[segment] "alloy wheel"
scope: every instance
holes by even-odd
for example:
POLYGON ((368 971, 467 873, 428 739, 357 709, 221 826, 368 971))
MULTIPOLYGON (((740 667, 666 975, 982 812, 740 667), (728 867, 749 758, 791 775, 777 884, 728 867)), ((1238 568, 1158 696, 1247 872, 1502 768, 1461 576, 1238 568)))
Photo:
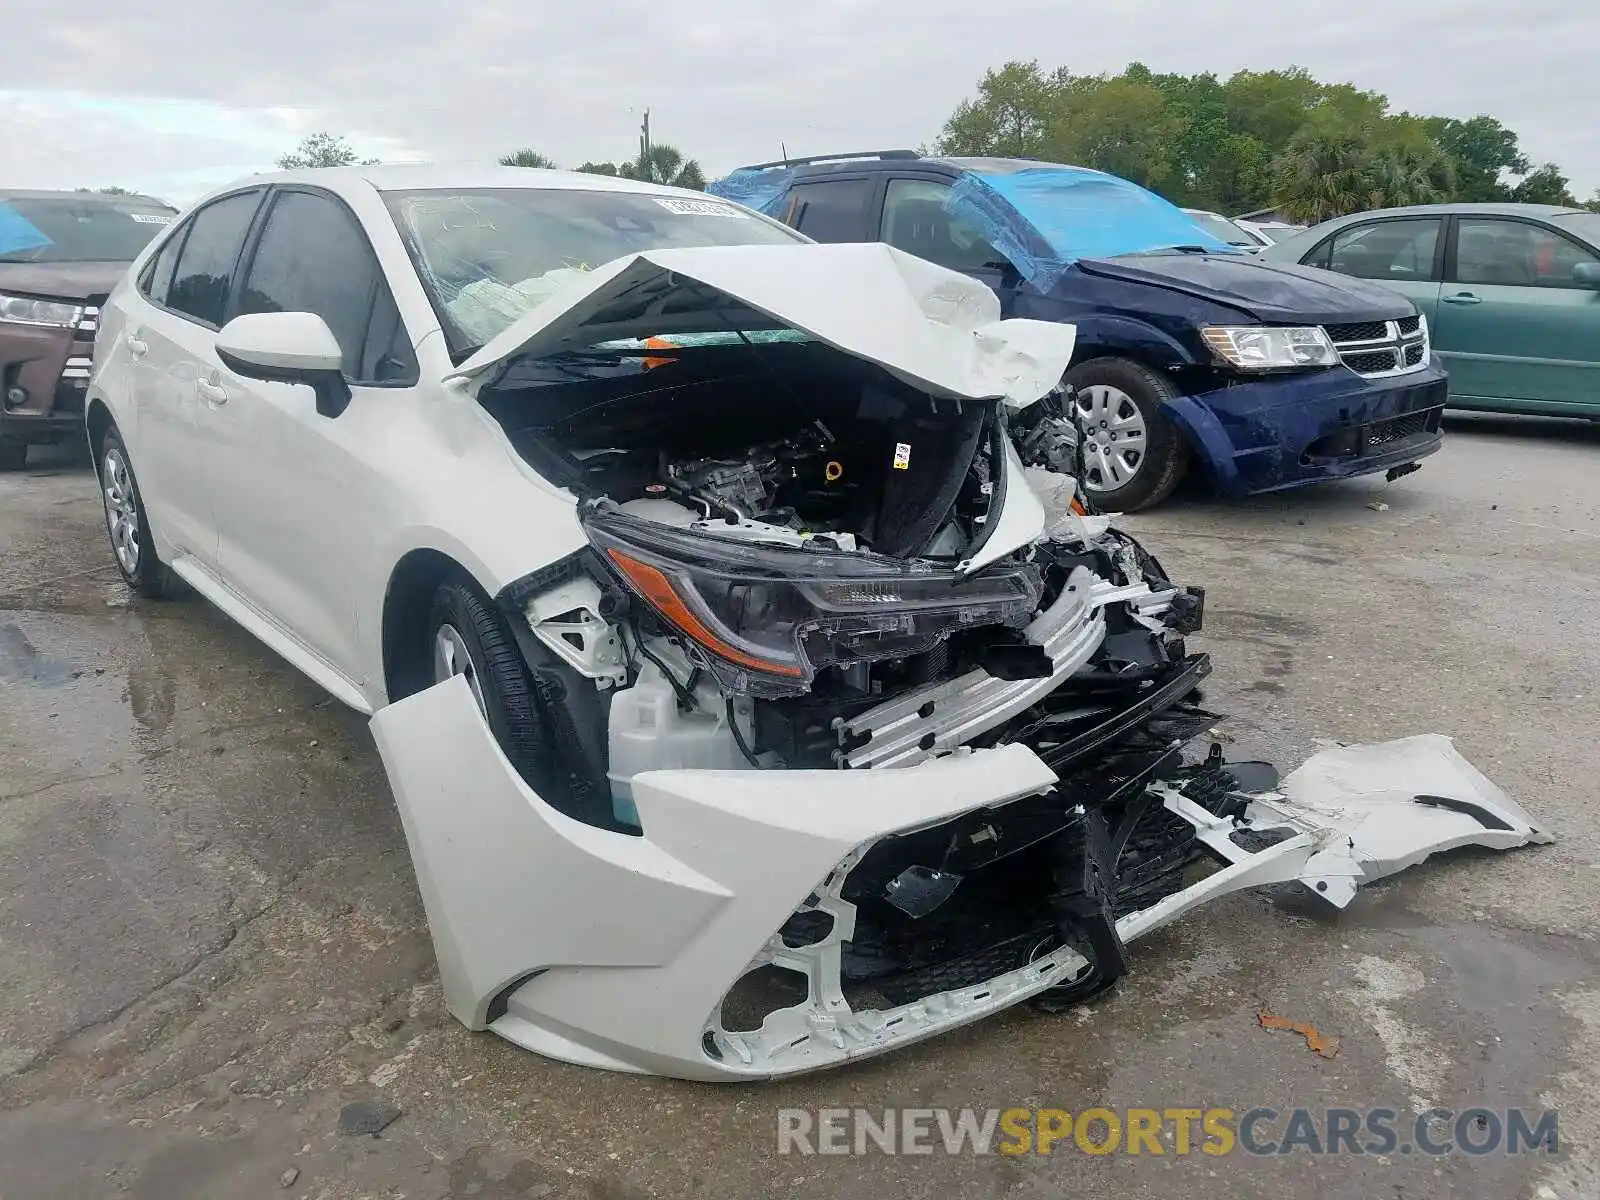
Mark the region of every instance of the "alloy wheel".
POLYGON ((120 448, 113 447, 106 452, 103 463, 102 484, 107 525, 115 554, 124 573, 130 578, 138 573, 140 561, 138 498, 130 469, 120 448))

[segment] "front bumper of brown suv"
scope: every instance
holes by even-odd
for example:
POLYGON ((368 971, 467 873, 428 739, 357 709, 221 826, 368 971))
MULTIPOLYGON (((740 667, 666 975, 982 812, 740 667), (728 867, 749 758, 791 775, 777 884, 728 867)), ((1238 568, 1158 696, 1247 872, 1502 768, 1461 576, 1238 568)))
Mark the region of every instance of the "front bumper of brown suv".
POLYGON ((91 373, 94 339, 99 317, 98 301, 70 301, 79 312, 71 326, 45 326, 0 322, 0 464, 11 458, 20 461, 27 445, 66 441, 82 435, 87 384, 91 373))

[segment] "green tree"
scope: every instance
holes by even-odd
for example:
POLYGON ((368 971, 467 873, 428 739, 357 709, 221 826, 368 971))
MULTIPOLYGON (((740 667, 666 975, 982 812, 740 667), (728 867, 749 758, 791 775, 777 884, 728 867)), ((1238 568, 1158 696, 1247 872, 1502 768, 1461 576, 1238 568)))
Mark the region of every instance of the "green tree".
POLYGON ((1495 202, 1510 200, 1512 188, 1503 180, 1506 174, 1525 175, 1532 167, 1520 150, 1517 134, 1490 116, 1481 115, 1466 121, 1442 117, 1424 118, 1422 123, 1428 134, 1453 161, 1456 184, 1453 200, 1466 202, 1495 202))
POLYGON ((707 182, 699 165, 695 160, 685 158, 681 151, 665 142, 650 144, 647 151, 643 149, 633 162, 619 164, 616 173, 620 176, 688 189, 704 190, 707 182))
POLYGON ((1555 163, 1547 163, 1526 175, 1511 191, 1511 198, 1514 202, 1572 206, 1578 203, 1571 193, 1568 179, 1555 163))
POLYGON ((523 148, 500 157, 498 161, 500 165, 516 167, 555 169, 556 163, 547 156, 530 148, 523 148))
POLYGON ((1182 139, 1189 126, 1185 116, 1169 108, 1166 96, 1145 74, 1081 81, 1069 88, 1051 114, 1047 143, 1054 157, 1061 161, 1106 171, 1160 192, 1171 186, 1187 188, 1182 159, 1182 139))
POLYGON ((1453 200, 1521 199, 1571 203, 1567 180, 1553 164, 1532 171, 1514 133, 1489 115, 1465 120, 1391 113, 1387 96, 1349 83, 1323 83, 1303 68, 1238 72, 1224 81, 1212 74, 1158 74, 1136 61, 1118 75, 1076 76, 1064 66, 1048 72, 1036 61, 1013 61, 985 72, 974 95, 961 102, 944 125, 936 147, 941 153, 1041 159, 1097 167, 1144 184, 1177 203, 1237 214, 1282 201, 1304 221, 1368 207, 1453 200))
POLYGON ((1594 212, 1600 212, 1600 188, 1597 188, 1589 201, 1585 202, 1582 207, 1594 212))
POLYGON ((115 185, 110 185, 96 189, 99 193, 109 195, 135 195, 136 193, 128 189, 115 185))
POLYGON ((1325 112, 1296 134, 1274 165, 1274 200, 1297 221, 1316 222, 1367 209, 1441 202, 1449 198, 1456 183, 1451 159, 1418 128, 1392 118, 1375 126, 1345 125, 1325 112))
POLYGON ((1310 112, 1323 98, 1324 88, 1303 67, 1292 67, 1286 70, 1261 72, 1240 71, 1222 85, 1230 130, 1253 136, 1274 152, 1281 151, 1305 123, 1310 112))
POLYGON ((1011 61, 998 69, 989 69, 979 83, 977 97, 962 101, 947 121, 935 146, 941 154, 1038 158, 1047 157, 1052 114, 1070 77, 1063 68, 1047 78, 1036 62, 1011 61))
POLYGON ((1275 161, 1273 169, 1273 191, 1275 200, 1294 221, 1314 223, 1371 207, 1380 189, 1374 177, 1369 150, 1361 134, 1353 129, 1307 127, 1293 137, 1282 154, 1275 161))
POLYGON ((355 152, 342 137, 325 132, 319 132, 308 135, 301 141, 294 151, 277 159, 278 167, 285 170, 308 168, 337 167, 355 165, 376 165, 379 160, 373 159, 360 160, 355 152))
POLYGON ((614 162, 600 162, 586 161, 576 169, 580 172, 614 177, 619 175, 619 168, 614 162))

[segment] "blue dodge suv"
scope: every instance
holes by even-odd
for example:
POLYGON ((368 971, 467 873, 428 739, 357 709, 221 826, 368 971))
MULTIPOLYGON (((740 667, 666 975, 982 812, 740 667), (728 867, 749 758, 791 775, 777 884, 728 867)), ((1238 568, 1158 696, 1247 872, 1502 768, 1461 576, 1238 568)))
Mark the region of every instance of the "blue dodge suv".
POLYGON ((1085 439, 1077 472, 1101 508, 1126 511, 1151 506, 1170 494, 1195 458, 1221 491, 1250 494, 1379 471, 1398 478, 1440 447, 1446 379, 1430 351, 1427 324, 1407 298, 1375 284, 1313 268, 1267 263, 1204 232, 1180 208, 1125 180, 1094 170, 1016 159, 925 157, 906 150, 788 160, 741 168, 708 190, 773 216, 820 242, 880 241, 986 281, 999 295, 1005 315, 1074 323, 1078 347, 1061 396, 1024 410, 1018 439, 1049 446, 1038 426, 1070 418, 1059 405, 1074 404, 1085 439))

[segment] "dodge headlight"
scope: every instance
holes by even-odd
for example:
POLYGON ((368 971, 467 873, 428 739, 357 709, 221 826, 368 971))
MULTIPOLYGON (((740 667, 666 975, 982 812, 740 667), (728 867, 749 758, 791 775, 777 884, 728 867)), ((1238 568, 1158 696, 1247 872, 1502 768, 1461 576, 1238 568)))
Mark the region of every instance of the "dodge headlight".
POLYGON ((1032 618, 1043 590, 1039 573, 1032 566, 996 567, 971 577, 879 556, 771 546, 686 531, 612 512, 594 514, 584 522, 588 537, 616 576, 669 626, 701 650, 707 667, 730 692, 768 696, 793 695, 807 691, 816 671, 830 665, 900 657, 924 651, 960 629, 989 625, 1025 626, 1032 618))
POLYGON ((1228 364, 1240 370, 1255 371, 1334 366, 1340 361, 1333 345, 1322 327, 1271 327, 1261 326, 1221 327, 1213 326, 1204 331, 1205 340, 1215 354, 1228 364))
POLYGON ((10 323, 37 326, 70 328, 78 323, 82 315, 82 307, 73 304, 42 300, 0 293, 0 323, 10 323))

